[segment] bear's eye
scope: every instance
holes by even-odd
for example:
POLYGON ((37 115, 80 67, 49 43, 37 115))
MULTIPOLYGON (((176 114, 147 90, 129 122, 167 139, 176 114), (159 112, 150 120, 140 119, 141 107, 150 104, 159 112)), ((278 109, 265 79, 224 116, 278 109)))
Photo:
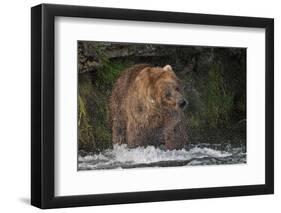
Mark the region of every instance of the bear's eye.
POLYGON ((179 88, 179 87, 176 87, 175 89, 178 93, 180 89, 179 88))
POLYGON ((165 94, 166 98, 170 98, 172 95, 170 91, 167 91, 165 94))

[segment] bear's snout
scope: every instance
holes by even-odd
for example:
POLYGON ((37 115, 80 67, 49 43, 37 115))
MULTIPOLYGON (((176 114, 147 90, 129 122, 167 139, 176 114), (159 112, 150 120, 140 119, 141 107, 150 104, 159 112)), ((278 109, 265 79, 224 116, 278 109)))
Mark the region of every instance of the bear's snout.
POLYGON ((188 103, 187 100, 183 99, 178 102, 180 103, 178 103, 180 108, 183 109, 187 106, 188 103))

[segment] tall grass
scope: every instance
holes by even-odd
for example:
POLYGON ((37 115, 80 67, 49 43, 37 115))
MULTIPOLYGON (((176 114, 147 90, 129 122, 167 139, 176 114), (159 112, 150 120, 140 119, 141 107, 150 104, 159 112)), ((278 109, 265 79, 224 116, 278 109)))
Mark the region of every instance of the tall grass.
POLYGON ((229 122, 231 116, 231 112, 233 108, 233 100, 234 96, 233 93, 228 90, 226 82, 224 80, 222 73, 222 68, 219 64, 215 64, 211 66, 208 75, 208 79, 206 85, 204 94, 205 106, 204 115, 206 123, 210 127, 226 127, 229 122))
POLYGON ((103 150, 112 146, 111 137, 111 133, 107 117, 108 117, 108 101, 112 91, 113 84, 118 77, 121 71, 126 68, 126 63, 110 62, 97 46, 96 51, 101 61, 101 66, 93 73, 87 73, 79 75, 79 96, 78 100, 79 108, 78 117, 79 145, 79 149, 90 150, 95 152, 103 150))

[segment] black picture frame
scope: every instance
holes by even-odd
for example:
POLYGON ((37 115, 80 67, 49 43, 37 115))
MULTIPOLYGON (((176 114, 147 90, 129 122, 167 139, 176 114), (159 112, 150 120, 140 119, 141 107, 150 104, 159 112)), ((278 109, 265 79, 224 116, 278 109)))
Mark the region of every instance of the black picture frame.
POLYGON ((52 208, 115 204, 147 202, 192 199, 268 194, 274 193, 274 77, 274 20, 270 18, 262 18, 185 13, 157 11, 106 8, 98 7, 74 6, 46 4, 42 4, 31 8, 31 113, 31 204, 37 207, 45 209, 52 208), (54 59, 54 21, 57 16, 69 17, 92 18, 156 22, 226 26, 231 26, 257 28, 264 28, 266 33, 265 64, 266 113, 265 156, 265 184, 257 185, 235 186, 216 187, 212 188, 184 189, 156 191, 122 193, 63 196, 56 197, 54 194, 55 184, 54 157, 55 110, 54 59))

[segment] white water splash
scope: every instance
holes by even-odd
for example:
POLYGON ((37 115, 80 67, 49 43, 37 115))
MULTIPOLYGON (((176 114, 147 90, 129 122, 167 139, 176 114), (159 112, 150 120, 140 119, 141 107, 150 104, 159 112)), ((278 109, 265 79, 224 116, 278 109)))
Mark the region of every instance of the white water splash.
POLYGON ((101 153, 93 155, 81 156, 78 157, 78 166, 79 170, 96 169, 122 168, 125 166, 129 166, 140 165, 145 166, 143 165, 157 164, 157 162, 179 162, 184 161, 184 162, 195 159, 193 163, 192 161, 187 165, 196 165, 200 164, 200 159, 211 158, 217 159, 224 158, 231 156, 234 153, 224 151, 216 150, 209 148, 205 147, 201 148, 197 147, 192 148, 189 150, 184 149, 178 150, 165 150, 152 146, 132 148, 128 149, 127 145, 123 144, 124 145, 114 145, 113 149, 109 149, 101 153))

